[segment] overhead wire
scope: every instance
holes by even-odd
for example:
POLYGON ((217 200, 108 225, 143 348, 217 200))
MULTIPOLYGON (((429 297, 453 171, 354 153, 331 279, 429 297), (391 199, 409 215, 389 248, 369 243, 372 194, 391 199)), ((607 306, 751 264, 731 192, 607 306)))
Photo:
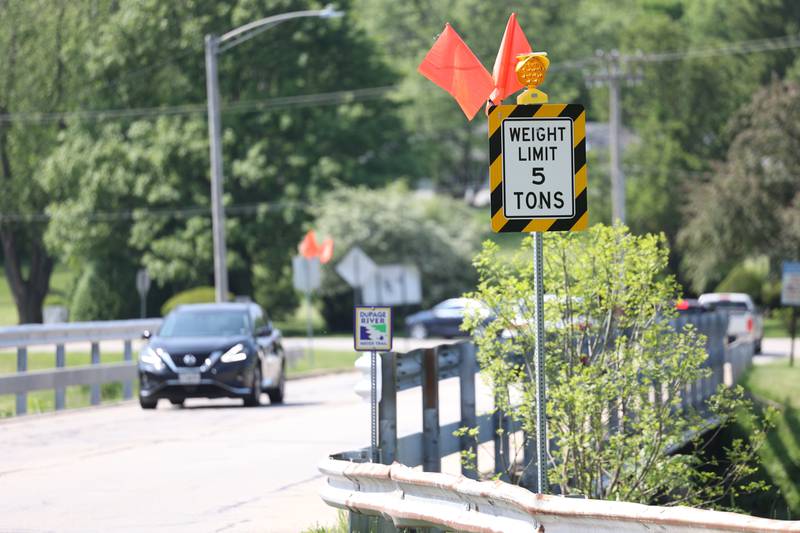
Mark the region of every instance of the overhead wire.
MULTIPOLYGON (((132 108, 51 112, 21 112, 0 114, 0 124, 19 123, 41 124, 73 119, 97 121, 117 119, 146 118, 157 116, 184 115, 200 115, 206 113, 206 103, 193 103, 180 105, 132 108)), ((223 104, 222 111, 228 113, 239 113, 291 107, 302 107, 314 105, 332 105, 364 100, 381 99, 394 90, 400 89, 400 85, 383 86, 282 97, 260 100, 253 100, 223 104)), ((745 54, 800 48, 800 35, 789 35, 780 37, 734 42, 722 46, 670 51, 619 55, 620 60, 630 62, 665 62, 686 59, 745 54)), ((580 59, 563 61, 551 67, 551 71, 579 70, 603 62, 600 56, 580 59)), ((147 66, 122 75, 120 79, 107 83, 111 87, 128 77, 163 66, 184 57, 194 50, 189 50, 159 64, 147 66)))

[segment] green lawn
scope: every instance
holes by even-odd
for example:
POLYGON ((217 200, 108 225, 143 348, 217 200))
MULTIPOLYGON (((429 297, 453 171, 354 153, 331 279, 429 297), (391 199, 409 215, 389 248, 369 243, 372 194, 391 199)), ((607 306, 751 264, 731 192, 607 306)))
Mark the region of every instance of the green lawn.
POLYGON ((358 352, 352 351, 344 351, 326 350, 314 349, 313 363, 306 355, 290 365, 287 371, 287 375, 293 377, 302 376, 303 374, 316 373, 322 370, 333 370, 354 369, 354 363, 359 356, 358 352))
POLYGON ((790 337, 787 327, 779 317, 769 317, 764 319, 764 338, 785 337, 790 337))
POLYGON ((0 278, 0 326, 17 324, 18 322, 17 312, 5 275, 1 275, 0 278))
MULTIPOLYGON (((800 516, 800 367, 789 368, 788 363, 783 361, 773 364, 753 367, 742 382, 747 391, 780 407, 775 427, 769 434, 766 442, 760 452, 765 480, 775 488, 779 497, 776 501, 785 500, 785 505, 770 503, 776 518, 796 518, 800 516), (786 512, 783 506, 788 507, 791 516, 785 516, 786 512)), ((742 429, 746 435, 751 429, 745 425, 742 429)), ((765 509, 767 515, 772 514, 769 510, 765 509)))
MULTIPOLYGON (((27 399, 28 414, 48 412, 54 410, 55 400, 55 394, 53 390, 43 390, 30 392, 27 399)), ((90 405, 90 385, 67 387, 65 395, 67 408, 84 407, 90 405)), ((50 352, 28 352, 28 370, 41 370, 55 367, 55 354, 50 352)), ((101 385, 101 401, 120 400, 122 396, 122 382, 113 382, 101 385)), ((0 374, 16 373, 16 353, 0 353, 0 374)), ((15 395, 0 395, 0 418, 13 416, 15 412, 15 395)), ((80 352, 66 352, 66 366, 77 366, 90 364, 91 358, 90 353, 80 352)), ((116 352, 102 352, 100 361, 104 363, 123 361, 123 353, 116 352)))

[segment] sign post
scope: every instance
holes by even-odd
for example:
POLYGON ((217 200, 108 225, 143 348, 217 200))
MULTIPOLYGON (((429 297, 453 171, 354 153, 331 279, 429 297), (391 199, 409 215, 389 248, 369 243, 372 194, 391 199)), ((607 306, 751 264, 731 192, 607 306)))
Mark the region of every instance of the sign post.
POLYGON ((392 311, 391 307, 362 307, 356 306, 354 314, 354 347, 356 351, 370 351, 370 426, 371 442, 370 446, 372 462, 379 462, 377 442, 377 351, 391 351, 392 345, 392 326, 391 321, 392 311))
POLYGON ((491 205, 491 224, 495 232, 533 232, 534 297, 534 314, 536 329, 533 358, 536 386, 536 471, 535 488, 540 494, 547 491, 547 453, 545 365, 544 342, 543 231, 579 231, 588 227, 587 178, 585 143, 585 114, 583 106, 572 104, 548 104, 548 96, 536 88, 544 79, 549 63, 545 52, 517 55, 516 73, 518 81, 529 88, 517 97, 517 105, 501 105, 488 108, 489 134, 491 205))
POLYGON ((314 365, 313 342, 312 308, 311 299, 311 292, 319 287, 321 283, 321 268, 319 258, 314 257, 309 259, 299 255, 293 257, 292 261, 293 273, 293 285, 296 290, 303 291, 305 296, 307 325, 308 355, 312 369, 314 365))
POLYGON ((792 306, 792 313, 789 327, 791 340, 790 349, 790 366, 794 366, 795 347, 794 349, 797 326, 797 309, 800 304, 800 262, 791 262, 783 261, 782 277, 781 303, 785 306, 792 306))
POLYGON ((141 269, 137 271, 136 280, 136 287, 140 297, 140 318, 146 318, 146 298, 151 285, 151 280, 148 271, 145 269, 141 269))

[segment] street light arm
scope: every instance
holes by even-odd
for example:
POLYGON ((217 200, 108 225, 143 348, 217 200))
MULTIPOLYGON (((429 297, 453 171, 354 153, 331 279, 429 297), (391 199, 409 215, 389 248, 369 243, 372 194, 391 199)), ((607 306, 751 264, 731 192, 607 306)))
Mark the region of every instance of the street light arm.
POLYGON ((217 41, 218 46, 217 54, 236 46, 252 38, 271 27, 291 19, 309 17, 332 18, 342 16, 342 12, 336 10, 333 5, 330 4, 322 9, 316 10, 305 10, 281 14, 268 17, 255 21, 249 23, 234 29, 222 35, 217 41))

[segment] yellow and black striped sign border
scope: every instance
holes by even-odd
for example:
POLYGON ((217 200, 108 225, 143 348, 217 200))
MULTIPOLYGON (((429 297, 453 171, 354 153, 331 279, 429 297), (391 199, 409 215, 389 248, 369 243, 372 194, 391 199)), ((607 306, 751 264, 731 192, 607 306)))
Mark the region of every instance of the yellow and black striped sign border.
POLYGON ((491 221, 493 232, 523 232, 574 231, 585 230, 588 226, 587 178, 585 131, 585 112, 582 105, 574 104, 538 104, 534 105, 503 105, 491 107, 489 111, 489 168, 491 199, 491 221), (575 182, 575 216, 567 219, 521 218, 509 219, 505 217, 503 207, 502 120, 509 118, 570 118, 573 122, 573 139, 575 182))

